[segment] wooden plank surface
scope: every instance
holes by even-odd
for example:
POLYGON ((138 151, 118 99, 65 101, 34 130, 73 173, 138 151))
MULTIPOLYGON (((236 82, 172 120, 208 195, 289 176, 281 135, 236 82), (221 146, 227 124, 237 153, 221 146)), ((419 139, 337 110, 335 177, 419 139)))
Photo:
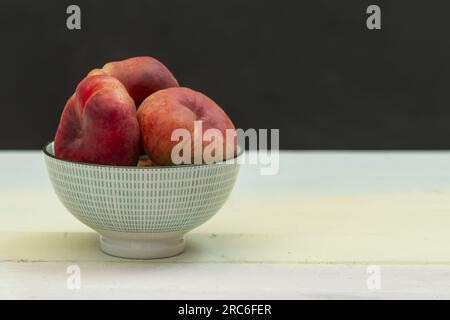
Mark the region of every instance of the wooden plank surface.
POLYGON ((40 152, 2 152, 0 159, 0 298, 150 298, 335 298, 339 297, 360 298, 382 297, 435 298, 450 297, 450 156, 450 152, 280 152, 280 172, 273 176, 261 176, 259 165, 243 165, 235 189, 226 205, 213 219, 188 234, 186 252, 178 257, 149 261, 132 261, 108 256, 99 251, 97 235, 73 218, 58 201, 51 188, 40 152), (68 290, 66 268, 71 265, 80 266, 82 283, 81 290, 68 290), (382 288, 371 291, 365 283, 370 275, 366 268, 372 264, 381 270, 382 288))

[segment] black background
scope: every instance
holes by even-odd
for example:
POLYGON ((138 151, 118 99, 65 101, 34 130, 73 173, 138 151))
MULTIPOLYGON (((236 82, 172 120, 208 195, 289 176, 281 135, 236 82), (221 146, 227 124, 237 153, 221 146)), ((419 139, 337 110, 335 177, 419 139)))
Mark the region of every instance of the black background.
POLYGON ((230 115, 238 128, 279 128, 281 147, 285 149, 444 149, 450 147, 450 107, 449 72, 450 43, 449 0, 426 1, 302 0, 261 1, 257 0, 196 0, 64 1, 2 0, 0 4, 1 67, 0 86, 0 149, 27 149, 40 148, 53 137, 64 105, 78 83, 88 71, 109 61, 140 55, 150 55, 159 59, 169 67, 182 85, 198 90, 210 96, 230 115), (380 5, 382 12, 382 30, 371 31, 366 28, 366 7, 371 4, 380 5), (66 9, 69 4, 79 4, 82 14, 82 30, 70 31, 66 28, 66 9))

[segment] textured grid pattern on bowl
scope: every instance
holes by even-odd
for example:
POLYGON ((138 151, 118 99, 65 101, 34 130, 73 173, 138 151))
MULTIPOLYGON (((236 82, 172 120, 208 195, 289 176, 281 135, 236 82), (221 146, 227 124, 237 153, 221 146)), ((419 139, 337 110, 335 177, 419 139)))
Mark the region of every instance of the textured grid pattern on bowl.
POLYGON ((200 225, 214 215, 226 201, 233 187, 240 165, 236 163, 222 163, 210 165, 170 167, 161 169, 156 168, 141 169, 88 165, 60 160, 46 155, 47 170, 57 195, 67 209, 79 220, 94 229, 124 232, 153 233, 162 232, 188 231, 200 225))

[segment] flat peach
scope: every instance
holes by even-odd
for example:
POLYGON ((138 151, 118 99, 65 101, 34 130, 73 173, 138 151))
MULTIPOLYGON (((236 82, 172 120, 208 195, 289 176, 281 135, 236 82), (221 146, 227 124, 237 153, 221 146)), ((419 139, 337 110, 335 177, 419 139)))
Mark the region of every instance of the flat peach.
POLYGON ((68 101, 63 111, 54 141, 55 155, 60 158, 80 162, 110 165, 135 166, 138 160, 140 148, 140 136, 139 127, 136 115, 136 108, 134 102, 121 82, 114 77, 103 75, 88 76, 80 82, 75 93, 68 101))
POLYGON ((135 102, 136 106, 139 107, 143 100, 155 92, 159 90, 171 87, 178 87, 179 85, 176 79, 166 66, 156 59, 148 56, 144 56, 126 59, 121 61, 116 61, 105 64, 102 69, 94 69, 87 75, 99 75, 103 74, 112 76, 118 79, 126 88, 128 92, 135 102))
POLYGON ((235 153, 236 141, 235 136, 231 139, 226 139, 228 129, 234 132, 234 126, 232 122, 223 110, 212 100, 203 94, 187 88, 176 87, 158 91, 144 100, 139 109, 137 114, 141 132, 141 137, 144 149, 146 153, 155 164, 162 165, 180 164, 174 162, 172 158, 172 150, 181 143, 173 139, 173 132, 178 129, 183 129, 188 132, 191 145, 189 155, 191 163, 196 163, 196 154, 195 145, 200 146, 200 152, 203 153, 210 143, 204 140, 204 133, 211 129, 213 129, 221 134, 218 141, 223 159, 231 157, 235 153), (196 123, 201 120, 201 133, 195 134, 196 123))

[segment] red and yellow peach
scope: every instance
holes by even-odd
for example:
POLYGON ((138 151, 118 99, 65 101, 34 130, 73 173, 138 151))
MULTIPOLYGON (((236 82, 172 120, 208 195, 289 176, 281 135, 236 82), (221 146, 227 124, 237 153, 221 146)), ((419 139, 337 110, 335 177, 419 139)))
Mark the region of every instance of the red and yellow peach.
POLYGON ((138 161, 140 150, 140 133, 136 113, 135 103, 121 82, 113 77, 104 75, 88 76, 80 82, 76 89, 75 94, 70 97, 63 111, 56 135, 54 146, 55 156, 64 159, 80 162, 111 165, 135 166, 138 161))

